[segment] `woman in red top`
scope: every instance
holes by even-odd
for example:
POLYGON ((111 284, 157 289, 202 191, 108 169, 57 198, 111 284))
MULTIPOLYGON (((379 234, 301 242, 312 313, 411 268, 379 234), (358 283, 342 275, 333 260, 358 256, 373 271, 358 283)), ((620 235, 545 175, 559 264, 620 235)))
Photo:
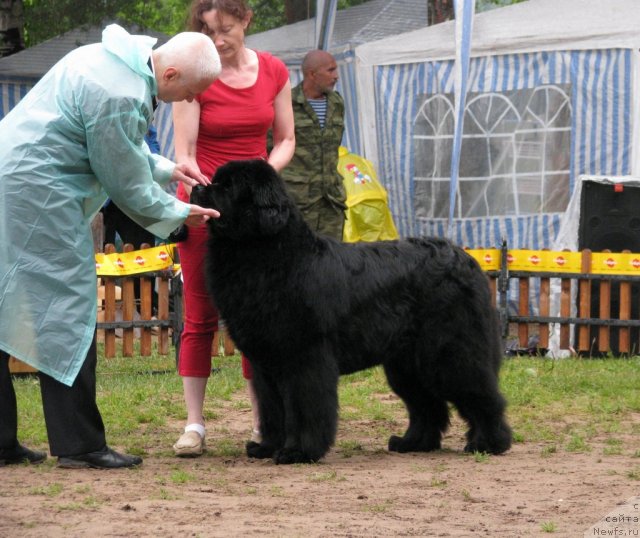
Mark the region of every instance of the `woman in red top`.
MULTIPOLYGON (((210 178, 219 166, 231 160, 265 158, 278 172, 289 163, 295 148, 294 126, 288 70, 281 61, 267 53, 245 48, 244 37, 252 15, 244 0, 195 0, 191 5, 189 30, 206 32, 214 42, 221 60, 222 70, 220 77, 191 103, 183 102, 174 104, 173 113, 176 161, 194 165, 210 178), (273 150, 267 155, 267 131, 273 129, 273 150)), ((174 445, 175 455, 192 457, 202 454, 205 444, 203 409, 206 384, 211 371, 211 351, 213 335, 218 326, 218 315, 207 293, 203 269, 207 235, 206 226, 188 228, 188 238, 178 246, 184 282, 185 324, 181 339, 178 372, 182 376, 187 415, 185 432, 174 445)), ((254 434, 259 434, 258 407, 252 385, 250 365, 243 356, 243 374, 247 380, 252 407, 254 434)), ((187 200, 191 192, 181 184, 176 195, 182 200, 187 200)))

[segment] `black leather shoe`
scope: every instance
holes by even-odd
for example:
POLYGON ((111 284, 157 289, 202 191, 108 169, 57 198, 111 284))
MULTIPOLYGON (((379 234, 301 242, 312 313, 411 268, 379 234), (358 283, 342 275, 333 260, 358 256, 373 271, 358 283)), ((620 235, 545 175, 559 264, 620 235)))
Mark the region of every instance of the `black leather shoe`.
POLYGON ((102 450, 73 456, 60 456, 58 459, 58 466, 64 468, 92 468, 103 469, 126 468, 138 466, 142 463, 142 457, 134 456, 119 453, 106 446, 102 450))
POLYGON ((17 444, 13 449, 0 449, 0 466, 6 465, 27 463, 31 464, 35 464, 43 462, 47 458, 47 454, 44 452, 31 450, 19 444, 17 444))

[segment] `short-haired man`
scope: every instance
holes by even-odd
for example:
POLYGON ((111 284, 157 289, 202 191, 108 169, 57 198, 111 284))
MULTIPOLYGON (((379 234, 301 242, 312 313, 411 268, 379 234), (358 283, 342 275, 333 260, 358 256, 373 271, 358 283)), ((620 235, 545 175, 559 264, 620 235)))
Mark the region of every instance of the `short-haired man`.
POLYGON ((344 226, 346 195, 342 178, 337 170, 338 154, 344 131, 344 103, 342 97, 334 89, 339 77, 336 61, 330 53, 322 50, 315 50, 308 52, 302 63, 303 81, 292 90, 292 100, 294 115, 296 147, 294 155, 291 161, 281 174, 306 221, 314 231, 341 240, 344 226))
POLYGON ((176 179, 193 185, 210 181, 197 171, 150 153, 143 140, 152 119, 156 98, 169 102, 193 98, 211 84, 220 73, 219 57, 211 40, 203 34, 183 32, 153 51, 156 40, 146 36, 132 36, 115 24, 104 29, 102 43, 79 47, 60 60, 0 123, 0 465, 45 460, 46 453, 28 449, 18 442, 16 398, 8 366, 9 353, 39 370, 43 407, 51 455, 57 456, 60 467, 118 468, 140 465, 141 458, 116 452, 107 446, 103 422, 96 403, 96 280, 91 221, 108 196, 137 223, 163 238, 185 221, 193 226, 220 215, 215 211, 181 202, 164 191, 162 184, 176 179))

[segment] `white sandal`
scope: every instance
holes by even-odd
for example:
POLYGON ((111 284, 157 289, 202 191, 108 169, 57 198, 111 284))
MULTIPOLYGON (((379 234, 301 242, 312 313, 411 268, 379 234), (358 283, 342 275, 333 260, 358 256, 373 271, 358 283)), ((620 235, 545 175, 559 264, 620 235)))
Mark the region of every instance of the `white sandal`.
POLYGON ((185 428, 185 432, 180 437, 173 447, 176 456, 181 457, 196 457, 202 455, 206 447, 204 429, 200 424, 195 425, 189 425, 185 428))

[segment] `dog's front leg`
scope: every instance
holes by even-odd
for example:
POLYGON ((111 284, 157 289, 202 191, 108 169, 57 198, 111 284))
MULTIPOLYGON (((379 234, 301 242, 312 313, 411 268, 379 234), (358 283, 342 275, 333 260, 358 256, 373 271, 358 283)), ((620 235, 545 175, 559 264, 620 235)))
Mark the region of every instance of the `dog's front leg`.
POLYGON ((296 373, 281 381, 281 389, 283 396, 286 439, 283 447, 274 454, 274 461, 279 464, 309 463, 318 461, 326 454, 335 441, 338 416, 338 394, 337 389, 339 376, 336 362, 326 354, 321 357, 311 355, 306 357, 296 373))
POLYGON ((253 382, 257 397, 259 410, 261 442, 248 441, 246 445, 246 452, 248 457, 260 459, 272 458, 277 450, 284 446, 285 440, 284 410, 282 397, 275 382, 269 374, 258 367, 253 366, 253 382))

